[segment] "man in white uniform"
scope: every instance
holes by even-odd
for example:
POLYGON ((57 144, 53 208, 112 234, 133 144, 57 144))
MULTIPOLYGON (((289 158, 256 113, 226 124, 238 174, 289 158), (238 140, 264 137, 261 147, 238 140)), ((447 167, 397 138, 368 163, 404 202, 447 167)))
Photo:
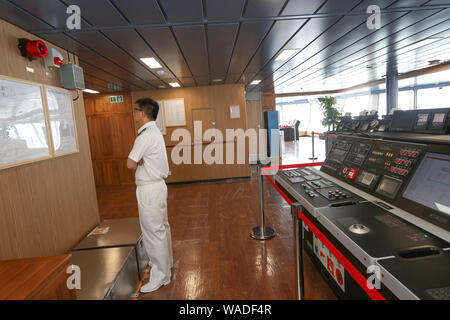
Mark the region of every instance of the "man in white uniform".
POLYGON ((171 269, 173 265, 171 238, 171 233, 167 215, 167 187, 164 180, 169 175, 169 169, 164 139, 155 122, 159 111, 159 104, 151 99, 141 99, 136 102, 134 114, 135 122, 139 128, 137 137, 132 150, 128 157, 127 166, 129 170, 136 170, 135 177, 137 188, 136 193, 138 204, 140 223, 143 235, 145 249, 151 262, 150 281, 140 289, 142 293, 152 292, 164 285, 169 285, 171 278, 171 269))

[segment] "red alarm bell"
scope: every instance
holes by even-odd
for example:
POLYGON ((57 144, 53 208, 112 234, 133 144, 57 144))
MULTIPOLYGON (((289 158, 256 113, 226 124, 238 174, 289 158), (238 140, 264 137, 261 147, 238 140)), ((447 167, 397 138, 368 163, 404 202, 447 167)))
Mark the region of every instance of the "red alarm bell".
POLYGON ((31 62, 31 60, 39 58, 44 57, 47 55, 47 48, 44 42, 40 40, 31 40, 23 38, 22 38, 18 40, 20 41, 18 46, 20 50, 22 56, 25 57, 29 58, 31 62))

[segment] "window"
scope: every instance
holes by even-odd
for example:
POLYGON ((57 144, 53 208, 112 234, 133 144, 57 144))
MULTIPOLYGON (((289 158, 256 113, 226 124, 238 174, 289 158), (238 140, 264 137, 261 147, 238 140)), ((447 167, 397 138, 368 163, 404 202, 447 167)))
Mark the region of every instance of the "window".
POLYGON ((295 97, 281 98, 277 99, 277 103, 276 110, 280 111, 279 117, 280 125, 291 125, 296 120, 300 120, 299 131, 310 131, 323 132, 328 129, 322 125, 321 122, 323 116, 318 102, 317 97, 307 96, 297 96, 295 97))
POLYGON ((432 88, 422 89, 418 90, 417 105, 417 109, 445 108, 450 108, 450 86, 445 87, 437 88, 432 88))
POLYGON ((408 90, 404 91, 399 91, 398 94, 398 108, 402 109, 403 110, 410 110, 414 109, 414 91, 412 90, 408 90))

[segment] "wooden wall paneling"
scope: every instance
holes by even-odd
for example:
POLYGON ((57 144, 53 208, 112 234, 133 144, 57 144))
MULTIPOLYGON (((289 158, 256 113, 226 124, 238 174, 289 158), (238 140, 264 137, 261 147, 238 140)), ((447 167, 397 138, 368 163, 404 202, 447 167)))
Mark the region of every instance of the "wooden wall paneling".
MULTIPOLYGON (((186 126, 178 127, 167 127, 167 133, 164 137, 167 148, 167 152, 171 174, 166 182, 176 182, 195 181, 239 177, 244 177, 250 175, 248 164, 242 165, 208 165, 204 164, 198 165, 190 164, 174 165, 171 160, 172 146, 176 145, 179 141, 171 141, 171 136, 175 129, 182 128, 188 130, 191 134, 193 144, 193 121, 192 110, 197 109, 214 108, 216 113, 216 128, 222 131, 225 140, 226 129, 236 129, 240 128, 245 131, 247 127, 244 87, 242 84, 231 84, 227 85, 221 85, 186 88, 169 89, 161 90, 137 91, 132 92, 132 101, 134 102, 139 99, 148 97, 158 101, 180 98, 184 98, 185 103, 186 121, 186 126), (239 105, 241 117, 234 119, 230 119, 230 114, 229 107, 232 105, 239 105)), ((225 145, 224 145, 224 162, 226 158, 225 145)), ((193 162, 193 148, 192 146, 191 151, 193 162)))
POLYGON ((273 93, 264 93, 266 92, 262 93, 262 102, 264 111, 266 111, 275 110, 276 104, 275 94, 273 93))
MULTIPOLYGON (((75 119, 78 133, 79 153, 59 157, 0 171, 0 260, 24 258, 62 254, 77 244, 99 221, 97 202, 83 99, 84 94, 80 93, 80 98, 73 103, 75 119)), ((39 39, 37 37, 0 19, 0 38, 3 48, 0 52, 0 75, 52 86, 60 87, 59 71, 55 69, 45 69, 43 60, 29 61, 21 56, 17 47, 19 38, 39 39), (33 67, 34 73, 27 72, 26 67, 33 67)), ((49 48, 53 47, 60 51, 68 62, 68 52, 44 41, 49 48)), ((76 92, 72 90, 72 99, 76 97, 76 92)), ((70 54, 72 61, 78 59, 70 54)))

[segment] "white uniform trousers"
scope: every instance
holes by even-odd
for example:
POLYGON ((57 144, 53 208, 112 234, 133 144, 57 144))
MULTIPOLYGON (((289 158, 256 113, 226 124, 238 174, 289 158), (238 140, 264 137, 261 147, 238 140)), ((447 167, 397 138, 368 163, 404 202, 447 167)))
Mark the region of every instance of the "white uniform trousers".
POLYGON ((152 265, 150 275, 150 283, 155 284, 166 283, 171 277, 171 268, 173 265, 173 261, 171 237, 171 232, 167 214, 167 187, 163 179, 162 181, 153 182, 149 184, 137 186, 136 194, 138 204, 140 225, 142 230, 144 246, 152 265))

